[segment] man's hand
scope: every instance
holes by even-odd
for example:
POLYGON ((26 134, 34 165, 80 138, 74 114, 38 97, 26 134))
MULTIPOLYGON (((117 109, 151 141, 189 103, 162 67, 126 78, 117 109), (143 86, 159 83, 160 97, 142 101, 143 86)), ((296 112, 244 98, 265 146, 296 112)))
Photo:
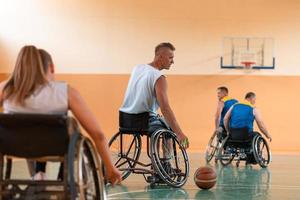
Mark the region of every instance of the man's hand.
POLYGON ((223 132, 223 128, 222 127, 218 127, 215 131, 217 133, 222 133, 223 132))
POLYGON ((187 137, 188 136, 185 136, 182 132, 181 134, 177 134, 177 137, 179 142, 185 149, 189 148, 189 141, 187 137))
POLYGON ((106 169, 106 179, 113 187, 116 184, 120 184, 122 180, 122 178, 121 174, 119 170, 113 166, 113 168, 111 169, 106 169))

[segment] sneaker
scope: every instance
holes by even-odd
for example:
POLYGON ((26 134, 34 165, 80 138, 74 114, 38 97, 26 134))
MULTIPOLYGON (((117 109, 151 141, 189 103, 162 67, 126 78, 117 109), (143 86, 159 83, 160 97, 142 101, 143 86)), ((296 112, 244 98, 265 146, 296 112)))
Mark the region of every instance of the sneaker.
POLYGON ((170 177, 174 176, 178 175, 177 176, 182 172, 180 171, 182 170, 178 169, 172 167, 170 162, 166 162, 162 163, 162 165, 165 171, 170 177))

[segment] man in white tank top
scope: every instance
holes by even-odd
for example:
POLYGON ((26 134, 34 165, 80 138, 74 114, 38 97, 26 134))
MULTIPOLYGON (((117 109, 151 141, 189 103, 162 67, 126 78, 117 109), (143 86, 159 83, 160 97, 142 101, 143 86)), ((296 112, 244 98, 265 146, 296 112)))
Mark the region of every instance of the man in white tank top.
POLYGON ((162 43, 157 45, 155 49, 155 55, 154 59, 151 63, 139 65, 135 67, 131 75, 127 88, 124 99, 123 104, 120 109, 120 111, 131 114, 135 114, 139 113, 148 112, 150 113, 149 128, 149 132, 151 133, 158 129, 162 127, 168 126, 175 132, 177 136, 179 141, 188 149, 188 140, 187 138, 181 129, 169 104, 167 92, 167 84, 166 77, 160 71, 164 69, 168 70, 174 62, 173 62, 175 47, 170 43, 162 43), (157 117, 157 111, 159 107, 167 123, 165 123, 157 117))

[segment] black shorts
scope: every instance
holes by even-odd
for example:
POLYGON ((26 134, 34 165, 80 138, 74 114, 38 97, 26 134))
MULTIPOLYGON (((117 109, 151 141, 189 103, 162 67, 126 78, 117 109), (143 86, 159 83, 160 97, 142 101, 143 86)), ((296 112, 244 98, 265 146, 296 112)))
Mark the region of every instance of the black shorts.
MULTIPOLYGON (((236 140, 249 141, 246 145, 245 147, 247 147, 252 148, 252 142, 254 137, 260 133, 254 132, 249 132, 247 128, 238 128, 236 129, 230 129, 230 137, 232 140, 236 140)), ((253 152, 247 155, 247 162, 250 164, 257 164, 257 163, 253 154, 253 152)))
POLYGON ((230 138, 234 140, 244 140, 246 141, 251 139, 252 140, 255 136, 256 134, 257 136, 257 132, 250 132, 249 133, 248 128, 232 128, 234 129, 230 129, 230 138))

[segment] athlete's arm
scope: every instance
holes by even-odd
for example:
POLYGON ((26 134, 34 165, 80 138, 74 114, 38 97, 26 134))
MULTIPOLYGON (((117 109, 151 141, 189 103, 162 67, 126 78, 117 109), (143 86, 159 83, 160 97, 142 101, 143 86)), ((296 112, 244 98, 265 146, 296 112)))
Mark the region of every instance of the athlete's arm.
MULTIPOLYGON (((164 117, 172 129, 176 134, 180 143, 181 143, 187 138, 181 129, 176 119, 175 115, 170 106, 167 94, 167 82, 165 76, 161 76, 156 82, 155 86, 155 90, 157 99, 160 106, 161 111, 164 117)), ((188 143, 186 147, 187 149, 188 147, 188 143)))
POLYGON ((218 104, 215 116, 215 129, 218 129, 220 124, 221 114, 222 111, 224 107, 224 102, 222 101, 218 101, 218 104))
POLYGON ((69 86, 68 89, 68 101, 69 107, 73 114, 95 143, 97 150, 100 155, 103 162, 106 168, 106 178, 113 184, 121 182, 121 174, 112 162, 108 145, 108 143, 102 130, 96 118, 87 105, 77 90, 69 86))
POLYGON ((256 108, 254 108, 253 113, 255 117, 255 120, 260 130, 270 141, 270 142, 272 141, 272 137, 271 136, 268 132, 268 131, 262 119, 262 117, 258 109, 256 108))
POLYGON ((232 113, 233 105, 228 111, 225 116, 224 119, 224 125, 227 132, 228 134, 229 132, 229 122, 231 115, 231 111, 232 113))

